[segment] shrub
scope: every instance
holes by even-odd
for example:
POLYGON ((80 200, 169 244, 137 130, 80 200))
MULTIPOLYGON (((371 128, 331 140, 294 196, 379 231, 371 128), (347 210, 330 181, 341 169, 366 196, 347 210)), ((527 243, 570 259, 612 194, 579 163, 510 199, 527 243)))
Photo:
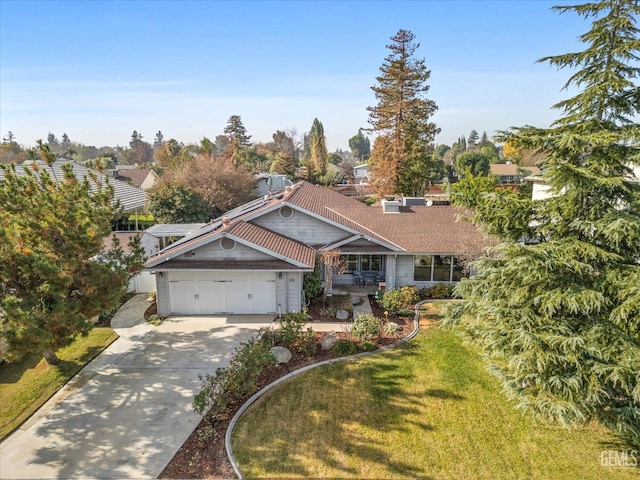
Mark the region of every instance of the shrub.
POLYGON ((438 299, 448 299, 452 298, 454 289, 453 285, 449 283, 438 283, 432 287, 432 293, 431 298, 438 299))
POLYGON ((274 360, 270 352, 270 345, 260 337, 249 340, 239 345, 231 355, 229 367, 218 367, 213 375, 200 376, 202 389, 194 398, 193 407, 197 414, 204 415, 213 407, 224 408, 254 393, 257 389, 256 381, 265 368, 273 364, 274 360))
POLYGON ((397 313, 401 310, 406 310, 412 308, 415 303, 419 301, 417 290, 416 286, 405 286, 398 289, 391 290, 384 293, 381 302, 382 306, 386 309, 397 313))
POLYGON ((418 296, 419 296, 421 300, 432 299, 449 299, 453 297, 454 285, 446 282, 441 282, 443 283, 438 283, 430 287, 421 288, 418 292, 418 296))
POLYGON ((376 349, 377 345, 373 342, 369 340, 363 340, 360 344, 360 349, 363 351, 372 351, 376 349))
POLYGON ((377 337, 380 332, 380 322, 373 314, 358 314, 353 323, 352 330, 353 335, 360 339, 364 340, 377 337))
POLYGON ((288 312, 283 317, 278 320, 278 327, 275 333, 275 343, 288 348, 293 347, 296 342, 303 332, 303 327, 306 320, 305 314, 301 312, 288 312))
POLYGON ((346 356, 355 354, 359 351, 356 345, 352 340, 340 339, 331 349, 334 353, 340 356, 346 356))
POLYGON ((307 357, 311 357, 315 355, 318 347, 318 343, 316 339, 315 333, 312 329, 308 329, 306 332, 302 332, 295 343, 294 348, 297 352, 307 357))
POLYGON ((431 299, 432 297, 432 288, 430 287, 423 287, 418 290, 418 296, 420 300, 424 300, 431 299))
POLYGON ((322 292, 323 288, 322 281, 319 274, 319 270, 317 269, 313 272, 305 273, 303 279, 303 288, 306 300, 309 301, 317 296, 322 292))
POLYGON ((278 320, 278 326, 275 330, 270 328, 262 330, 261 341, 271 347, 279 345, 308 357, 315 355, 317 348, 317 343, 314 332, 310 328, 303 332, 303 327, 306 320, 305 314, 301 312, 289 312, 278 320))
POLYGON ((383 330, 385 334, 386 335, 395 337, 398 331, 398 326, 396 323, 392 322, 387 322, 384 326, 383 330))

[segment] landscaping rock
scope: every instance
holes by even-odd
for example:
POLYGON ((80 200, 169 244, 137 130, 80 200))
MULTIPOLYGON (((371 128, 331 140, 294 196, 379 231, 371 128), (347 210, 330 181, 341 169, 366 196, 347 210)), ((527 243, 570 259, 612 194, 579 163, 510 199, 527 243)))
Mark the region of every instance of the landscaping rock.
POLYGON ((328 350, 332 348, 339 340, 339 339, 338 335, 334 332, 329 332, 325 334, 324 334, 321 341, 321 348, 324 350, 328 350))
POLYGON ((347 320, 349 316, 349 312, 345 310, 339 309, 341 310, 337 310, 336 314, 336 318, 339 320, 347 320))
POLYGON ((271 348, 270 352, 274 357, 277 363, 282 364, 287 363, 291 360, 292 356, 291 352, 285 347, 279 346, 271 348))

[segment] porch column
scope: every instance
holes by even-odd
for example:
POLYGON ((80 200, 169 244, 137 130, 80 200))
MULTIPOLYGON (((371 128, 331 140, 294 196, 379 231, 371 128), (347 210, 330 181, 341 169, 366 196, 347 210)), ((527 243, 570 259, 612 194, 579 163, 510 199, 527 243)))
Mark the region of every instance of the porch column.
POLYGON ((391 290, 395 288, 396 278, 396 255, 386 255, 386 269, 385 273, 386 279, 386 289, 387 291, 391 290))

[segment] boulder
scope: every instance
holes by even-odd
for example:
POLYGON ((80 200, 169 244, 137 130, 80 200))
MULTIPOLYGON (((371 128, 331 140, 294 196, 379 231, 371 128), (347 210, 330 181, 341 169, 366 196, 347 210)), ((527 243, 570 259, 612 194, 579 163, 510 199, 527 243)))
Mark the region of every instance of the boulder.
POLYGON ((323 335, 321 342, 321 348, 324 350, 328 350, 332 348, 340 339, 336 333, 334 332, 328 332, 323 335))
POLYGON ((339 309, 336 313, 336 318, 339 320, 347 320, 349 316, 349 312, 345 310, 339 309))
POLYGON ((270 351, 277 363, 282 364, 287 363, 291 360, 292 356, 291 352, 285 347, 277 346, 270 349, 270 351))

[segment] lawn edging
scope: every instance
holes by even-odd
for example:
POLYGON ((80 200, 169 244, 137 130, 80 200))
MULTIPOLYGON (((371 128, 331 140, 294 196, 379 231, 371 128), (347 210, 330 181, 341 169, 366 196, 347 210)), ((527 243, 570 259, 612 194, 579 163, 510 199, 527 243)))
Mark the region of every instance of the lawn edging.
POLYGON ((263 388, 250 397, 238 410, 230 422, 225 435, 225 449, 230 463, 238 478, 242 480, 244 478, 237 464, 232 450, 231 439, 233 431, 242 414, 256 401, 271 389, 283 382, 297 375, 312 369, 318 367, 348 360, 360 358, 379 353, 401 345, 407 342, 416 336, 420 330, 419 321, 420 312, 419 308, 422 304, 432 302, 432 298, 418 302, 414 307, 414 329, 410 334, 396 343, 379 348, 369 352, 363 352, 353 355, 331 359, 309 365, 293 371, 274 381, 263 388))

